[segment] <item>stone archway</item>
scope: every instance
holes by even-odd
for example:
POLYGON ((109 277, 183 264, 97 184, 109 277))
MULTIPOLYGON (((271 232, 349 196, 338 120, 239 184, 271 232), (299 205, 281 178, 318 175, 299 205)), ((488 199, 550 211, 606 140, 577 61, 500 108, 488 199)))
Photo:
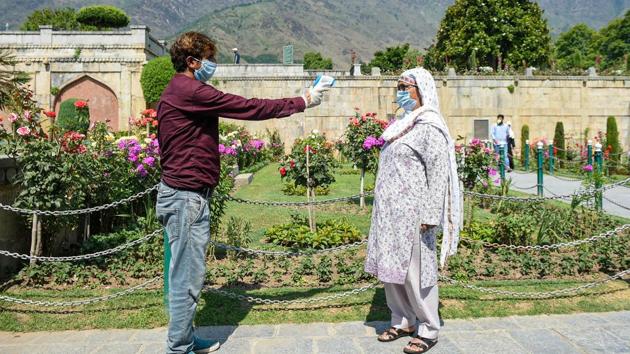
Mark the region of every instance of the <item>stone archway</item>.
POLYGON ((118 100, 114 92, 106 85, 86 75, 75 80, 64 86, 64 87, 57 96, 55 100, 55 111, 59 112, 60 105, 65 99, 76 98, 84 100, 88 100, 89 105, 90 117, 91 122, 104 122, 109 121, 108 124, 113 130, 118 130, 119 126, 119 107, 118 100))

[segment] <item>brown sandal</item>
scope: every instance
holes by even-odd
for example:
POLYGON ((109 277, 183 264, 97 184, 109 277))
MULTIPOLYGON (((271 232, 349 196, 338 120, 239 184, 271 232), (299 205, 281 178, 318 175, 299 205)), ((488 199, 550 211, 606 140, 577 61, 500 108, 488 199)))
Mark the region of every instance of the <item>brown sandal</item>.
POLYGON ((409 331, 409 332, 399 328, 391 327, 390 328, 386 330, 379 336, 376 338, 381 342, 390 342, 406 336, 411 336, 416 331, 409 331))
POLYGON ((407 345, 403 350, 404 353, 409 354, 425 353, 438 343, 438 339, 432 339, 424 338, 417 336, 413 339, 417 339, 421 342, 410 341, 407 345))

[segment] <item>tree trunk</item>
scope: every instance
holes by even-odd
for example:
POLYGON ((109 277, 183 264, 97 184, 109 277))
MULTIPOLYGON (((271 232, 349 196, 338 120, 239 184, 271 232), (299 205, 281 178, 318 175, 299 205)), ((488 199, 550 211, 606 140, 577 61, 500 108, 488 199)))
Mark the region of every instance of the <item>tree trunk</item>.
MULTIPOLYGON (((307 181, 307 202, 310 203, 311 197, 311 193, 310 162, 310 146, 306 145, 306 159, 307 181)), ((315 225, 314 214, 313 210, 312 205, 308 204, 309 227, 311 232, 316 232, 315 225)))
POLYGON ((36 244, 36 255, 40 257, 43 253, 43 246, 42 235, 41 224, 41 220, 42 219, 38 218, 36 226, 37 243, 36 244))

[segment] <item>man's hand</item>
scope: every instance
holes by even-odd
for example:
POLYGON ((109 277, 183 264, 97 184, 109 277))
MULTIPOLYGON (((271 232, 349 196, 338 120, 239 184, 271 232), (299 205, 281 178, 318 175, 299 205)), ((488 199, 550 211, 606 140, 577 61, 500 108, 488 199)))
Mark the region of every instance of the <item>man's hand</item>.
POLYGON ((335 81, 334 78, 327 76, 323 75, 317 77, 312 86, 308 88, 303 96, 306 104, 306 108, 311 108, 321 104, 323 97, 323 93, 329 90, 333 86, 335 81))

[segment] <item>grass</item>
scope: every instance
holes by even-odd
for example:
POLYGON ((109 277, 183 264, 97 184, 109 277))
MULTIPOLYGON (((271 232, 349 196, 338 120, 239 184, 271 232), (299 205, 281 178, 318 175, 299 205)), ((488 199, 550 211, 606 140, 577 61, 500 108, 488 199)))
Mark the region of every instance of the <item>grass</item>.
MULTIPOLYGON (((165 326, 167 322, 160 289, 135 293, 106 303, 70 309, 40 309, 22 305, 0 305, 0 331, 43 331, 85 329, 128 328, 151 328, 165 326)), ((196 325, 224 325, 358 321, 389 320, 389 313, 382 288, 377 288, 329 304, 311 305, 252 305, 205 292, 200 302, 196 321, 196 325)), ((475 291, 451 285, 440 286, 441 314, 443 319, 487 317, 499 317, 515 315, 559 314, 581 312, 596 312, 630 310, 630 291, 625 281, 615 281, 588 291, 579 296, 540 300, 519 300, 487 296, 475 291)), ((475 283, 482 286, 515 291, 545 291, 582 285, 583 282, 570 280, 552 281, 525 280, 521 281, 484 281, 475 283)), ((248 295, 266 298, 289 299, 324 296, 344 291, 349 288, 337 286, 325 289, 315 289, 284 287, 280 288, 269 288, 247 291, 248 295)), ((61 293, 43 290, 18 290, 8 292, 10 296, 38 299, 73 299, 102 295, 113 291, 104 289, 90 290, 78 289, 61 293)), ((227 289, 239 293, 246 293, 241 290, 227 289)))
MULTIPOLYGON (((48 309, 0 302, 0 331, 31 331, 106 328, 148 328, 166 326, 167 318, 162 302, 163 292, 158 289, 145 290, 104 303, 64 309, 48 309)), ((209 293, 203 293, 196 320, 197 325, 226 325, 388 320, 389 313, 381 287, 328 304, 303 306, 299 305, 280 306, 253 305, 209 293)), ((441 314, 444 319, 521 315, 552 314, 630 310, 630 291, 627 281, 618 280, 590 290, 578 296, 539 300, 515 299, 489 296, 476 291, 451 285, 440 286, 441 314)), ((253 248, 274 248, 262 239, 265 228, 288 220, 293 208, 306 213, 304 208, 269 207, 229 202, 225 217, 235 216, 252 223, 253 248)), ((282 185, 276 166, 272 164, 257 172, 251 185, 242 187, 234 194, 238 197, 249 199, 283 201, 304 201, 304 197, 284 195, 281 191, 282 185)), ((298 287, 264 288, 249 290, 230 288, 226 290, 258 297, 284 299, 324 296, 348 290, 348 286, 333 286, 325 289, 298 287)), ((578 286, 591 280, 578 279, 574 280, 525 280, 477 281, 477 285, 508 290, 538 292, 578 286)), ((315 210, 318 221, 345 216, 366 235, 369 228, 371 199, 367 199, 367 207, 363 211, 356 203, 338 203, 328 206, 318 206, 315 210)), ((52 300, 89 298, 119 291, 114 289, 81 289, 55 290, 12 288, 5 295, 38 300, 52 300)), ((329 195, 317 199, 326 199, 358 194, 359 175, 338 175, 329 195)), ((488 210, 476 209, 475 219, 482 220, 494 217, 488 210)), ((366 184, 374 184, 374 177, 368 175, 366 184)), ((561 201, 553 203, 565 207, 570 207, 561 201)), ((525 195, 517 192, 510 192, 516 195, 525 195)))

